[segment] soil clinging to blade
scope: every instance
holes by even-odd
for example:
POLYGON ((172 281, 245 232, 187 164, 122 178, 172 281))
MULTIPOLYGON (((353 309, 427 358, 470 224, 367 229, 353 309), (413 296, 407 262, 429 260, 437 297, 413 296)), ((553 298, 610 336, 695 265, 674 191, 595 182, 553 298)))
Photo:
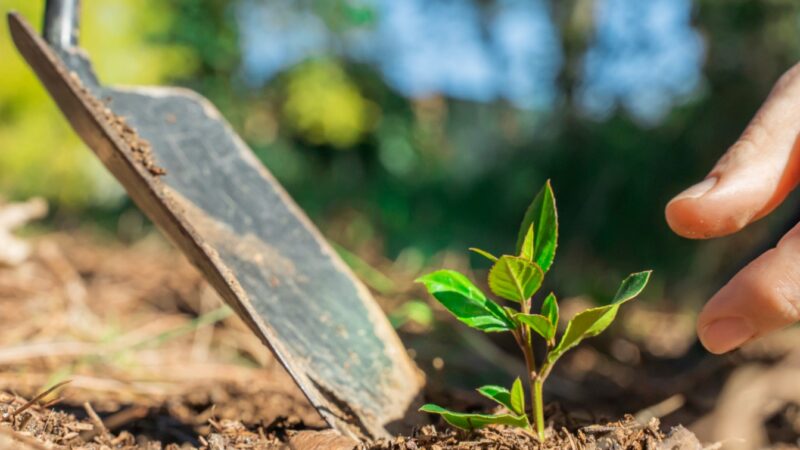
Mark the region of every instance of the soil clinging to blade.
POLYGON ((167 172, 165 169, 157 164, 153 152, 150 142, 140 136, 134 128, 128 124, 125 118, 116 114, 109 108, 107 104, 110 100, 105 102, 94 96, 83 84, 78 76, 75 72, 70 72, 70 77, 76 84, 81 95, 89 104, 96 113, 103 117, 130 149, 132 158, 146 169, 152 176, 164 176, 167 172))

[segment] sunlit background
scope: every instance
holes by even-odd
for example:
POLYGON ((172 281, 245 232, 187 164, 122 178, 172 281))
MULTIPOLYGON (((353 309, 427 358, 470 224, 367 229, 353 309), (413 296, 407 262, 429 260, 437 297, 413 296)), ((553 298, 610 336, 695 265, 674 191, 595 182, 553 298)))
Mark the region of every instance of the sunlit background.
MULTIPOLYGON (((800 1, 781 0, 82 0, 81 46, 88 51, 103 84, 188 86, 209 98, 302 207, 382 305, 417 365, 428 373, 426 393, 455 400, 482 383, 508 385, 523 370, 510 336, 485 335, 461 327, 412 280, 440 266, 465 271, 480 284, 489 263, 467 252, 472 245, 498 255, 512 250, 525 207, 548 178, 552 180, 559 208, 560 246, 542 292, 556 291, 564 319, 579 309, 607 301, 624 275, 651 267, 656 272, 642 299, 627 306, 612 330, 566 357, 544 390, 569 413, 586 412, 589 422, 629 413, 662 418, 666 428, 682 422, 700 434, 705 423, 710 441, 730 438, 741 424, 767 419, 771 442, 800 442, 800 408, 794 382, 775 383, 770 372, 796 368, 799 329, 759 342, 729 358, 710 356, 695 340, 694 319, 703 302, 736 271, 799 220, 797 194, 773 214, 736 235, 706 242, 684 240, 671 233, 663 219, 663 207, 673 195, 702 178, 748 123, 778 77, 800 58, 800 1), (778 414, 773 400, 742 387, 793 393, 791 405, 778 414), (774 348, 791 349, 783 364, 774 348)), ((8 202, 43 196, 49 204, 48 216, 15 233, 33 248, 29 261, 3 266, 5 229, 0 229, 0 410, 8 399, 30 398, 46 386, 71 378, 61 408, 82 417, 87 400, 104 416, 144 405, 148 417, 114 429, 177 443, 196 443, 209 432, 209 416, 240 420, 252 430, 281 416, 317 417, 300 395, 284 399, 292 384, 261 342, 224 307, 198 274, 159 234, 75 133, 14 48, 4 23, 0 27, 0 213, 8 202), (172 398, 192 407, 177 415, 172 398)), ((38 28, 45 0, 0 0, 0 13, 17 10, 38 28)))
MULTIPOLYGON (((310 1, 83 0, 81 43, 91 54, 101 80, 111 84, 162 84, 188 86, 209 97, 338 248, 391 272, 415 273, 427 266, 468 266, 467 246, 479 246, 498 253, 510 247, 526 204, 547 178, 552 179, 560 209, 561 245, 550 285, 568 296, 586 292, 602 302, 622 275, 648 266, 657 272, 647 297, 676 307, 694 306, 758 249, 776 238, 791 219, 791 207, 740 235, 709 243, 688 242, 669 233, 661 213, 668 198, 701 176, 744 127, 777 77, 800 56, 800 4, 791 1, 631 0, 344 0, 310 1)), ((52 204, 47 226, 60 228, 93 225, 131 241, 151 230, 142 220, 120 187, 76 137, 14 49, 4 26, 0 36, 0 191, 9 200, 44 195, 52 204)), ((18 10, 38 25, 43 1, 0 0, 0 11, 18 10)), ((476 259, 470 262, 480 270, 486 264, 476 259)))

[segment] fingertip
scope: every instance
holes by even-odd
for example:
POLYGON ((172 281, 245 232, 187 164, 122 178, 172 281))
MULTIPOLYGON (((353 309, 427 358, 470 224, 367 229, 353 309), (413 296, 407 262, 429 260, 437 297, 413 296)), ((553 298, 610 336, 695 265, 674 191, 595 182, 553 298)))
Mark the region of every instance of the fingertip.
POLYGON ((665 209, 665 216, 668 226, 677 234, 683 237, 691 239, 699 239, 707 237, 706 221, 702 214, 702 209, 698 207, 697 202, 693 199, 684 199, 676 197, 668 203, 665 209))
POLYGON ((731 351, 739 347, 753 338, 756 334, 756 329, 747 319, 740 317, 728 317, 726 318, 719 318, 698 327, 698 336, 703 346, 710 352, 716 354, 723 354, 731 351))
POLYGON ((705 216, 706 210, 703 206, 702 198, 717 185, 718 177, 710 177, 688 188, 676 196, 668 203, 665 209, 665 216, 668 224, 673 231, 681 236, 693 239, 704 238, 709 234, 708 221, 705 216))
POLYGON ((763 180, 752 181, 744 176, 730 175, 720 178, 710 177, 679 194, 669 202, 665 209, 666 222, 677 235, 692 239, 704 239, 728 235, 736 232, 760 217, 758 213, 763 207, 770 195, 771 189, 763 180))
POLYGON ((707 302, 697 320, 697 333, 701 342, 710 352, 718 354, 729 352, 751 340, 800 321, 800 305, 796 300, 800 295, 800 266, 796 263, 800 245, 800 234, 789 233, 780 242, 777 247, 767 251, 746 266, 739 272, 707 302))

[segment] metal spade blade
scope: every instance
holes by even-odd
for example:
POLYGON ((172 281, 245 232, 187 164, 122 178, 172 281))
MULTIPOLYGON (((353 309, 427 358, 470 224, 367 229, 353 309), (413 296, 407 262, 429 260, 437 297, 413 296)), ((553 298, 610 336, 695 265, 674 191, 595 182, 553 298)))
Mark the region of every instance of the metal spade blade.
POLYGON ((333 428, 359 439, 379 437, 406 427, 424 381, 379 307, 271 174, 265 169, 208 100, 189 90, 170 88, 114 88, 101 85, 93 73, 89 59, 77 46, 78 3, 74 1, 48 1, 44 41, 17 13, 7 16, 14 43, 74 128, 141 208, 204 274, 221 296, 273 352, 308 398, 333 428))

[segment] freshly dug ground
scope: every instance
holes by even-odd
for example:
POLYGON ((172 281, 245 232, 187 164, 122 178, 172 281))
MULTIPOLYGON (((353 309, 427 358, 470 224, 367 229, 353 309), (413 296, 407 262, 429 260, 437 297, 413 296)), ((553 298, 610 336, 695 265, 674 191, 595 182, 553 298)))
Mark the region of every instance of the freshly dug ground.
MULTIPOLYGON (((127 245, 95 231, 45 234, 30 240, 35 249, 29 261, 0 269, 0 448, 177 449, 347 448, 352 444, 321 431, 325 425, 267 350, 230 312, 183 257, 155 234, 127 245), (48 393, 48 386, 69 382, 48 393)), ((800 434, 800 334, 794 329, 724 358, 708 357, 691 345, 691 319, 682 313, 631 309, 618 327, 626 336, 603 339, 569 357, 550 382, 549 439, 543 445, 523 431, 497 427, 466 434, 438 423, 415 430, 411 435, 373 443, 367 449, 635 449, 702 448, 692 433, 676 425, 683 423, 713 448, 795 448, 800 434), (664 353, 664 349, 680 348, 679 354, 664 353)), ((454 333, 446 324, 431 329, 407 322, 400 331, 420 365, 429 372, 431 400, 450 406, 480 409, 488 406, 448 380, 470 378, 484 366, 473 359, 503 356, 503 343, 467 340, 445 349, 429 344, 454 333)), ((408 292, 377 297, 391 311, 408 292)), ((380 260, 369 261, 386 272, 380 260)))
POLYGON ((492 427, 468 433, 451 429, 439 429, 431 425, 425 426, 418 430, 411 436, 403 436, 377 442, 366 447, 371 450, 452 449, 476 450, 483 449, 532 449, 553 450, 560 449, 589 450, 610 449, 697 450, 718 448, 718 445, 702 446, 694 434, 682 427, 675 428, 666 435, 661 431, 659 421, 653 418, 648 424, 641 424, 630 416, 623 420, 602 425, 588 426, 573 432, 563 427, 560 431, 548 430, 547 439, 542 443, 529 433, 519 429, 503 427, 492 427))

